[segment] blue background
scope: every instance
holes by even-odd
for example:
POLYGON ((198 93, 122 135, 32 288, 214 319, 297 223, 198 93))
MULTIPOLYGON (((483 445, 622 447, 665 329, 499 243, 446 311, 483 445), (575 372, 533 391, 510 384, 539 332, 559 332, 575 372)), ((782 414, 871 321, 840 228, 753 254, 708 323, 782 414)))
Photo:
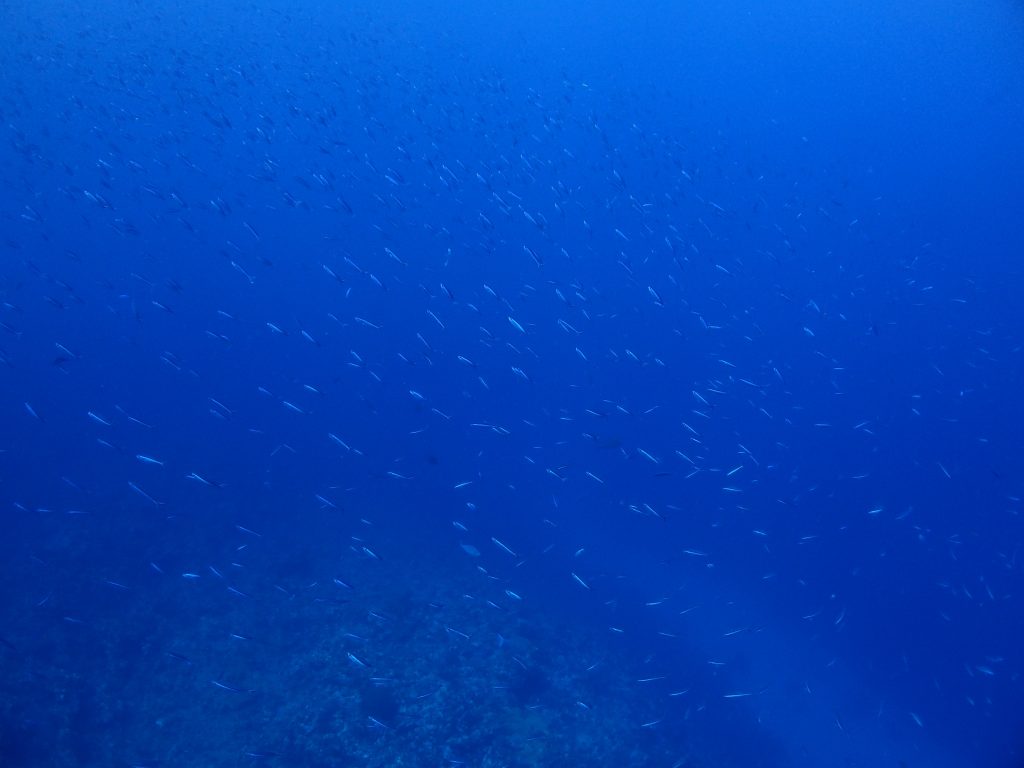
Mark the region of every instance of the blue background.
MULTIPOLYGON (((0 492, 3 508, 0 622, 5 667, 118 676, 94 652, 118 646, 120 612, 104 583, 124 584, 172 638, 196 620, 156 598, 188 587, 154 585, 154 561, 170 582, 234 544, 238 524, 277 537, 280 572, 249 571, 253 586, 306 577, 303 552, 334 544, 356 574, 376 560, 415 558, 418 579, 452 585, 486 567, 505 606, 549 631, 596 638, 668 679, 640 694, 665 709, 661 730, 678 743, 699 743, 708 764, 1010 766, 1022 763, 1022 533, 1021 184, 1024 179, 1024 18, 1015 3, 594 3, 258 3, 5 3, 0 94, 0 260, 0 492), (84 642, 68 625, 103 615, 103 640, 84 642), (666 694, 688 688, 686 707, 666 694)), ((9 686, 4 732, 24 734, 27 708, 48 706, 39 688, 9 686)))

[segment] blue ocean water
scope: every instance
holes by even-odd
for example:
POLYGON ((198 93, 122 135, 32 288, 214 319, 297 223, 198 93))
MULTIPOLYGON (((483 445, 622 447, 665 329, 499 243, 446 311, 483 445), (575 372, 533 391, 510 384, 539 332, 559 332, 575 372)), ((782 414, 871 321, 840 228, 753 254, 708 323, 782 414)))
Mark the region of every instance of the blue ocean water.
POLYGON ((92 2, 0 4, 0 217, 0 766, 890 766, 894 768, 1024 765, 1024 520, 1023 312, 1024 14, 1017 3, 637 3, 247 2, 92 2))

